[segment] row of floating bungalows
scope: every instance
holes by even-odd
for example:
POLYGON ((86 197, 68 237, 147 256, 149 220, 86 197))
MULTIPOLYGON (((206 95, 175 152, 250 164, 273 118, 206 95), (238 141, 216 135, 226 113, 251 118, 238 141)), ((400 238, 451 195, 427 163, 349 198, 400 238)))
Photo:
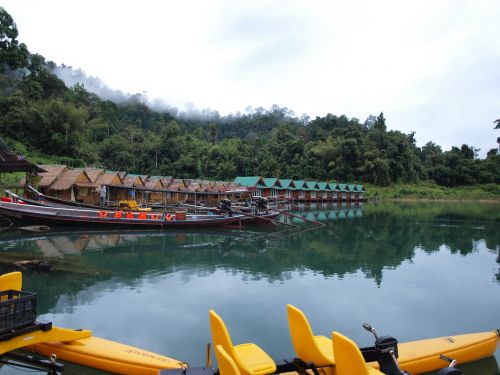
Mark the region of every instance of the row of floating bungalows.
MULTIPOLYGON (((99 201, 99 190, 101 185, 105 185, 107 189, 107 206, 116 206, 120 200, 133 200, 142 205, 155 205, 162 206, 180 203, 204 204, 215 204, 223 198, 237 200, 249 198, 251 193, 231 182, 211 181, 187 179, 175 179, 171 177, 130 174, 123 172, 92 168, 70 168, 65 165, 39 165, 45 172, 38 174, 36 188, 43 194, 60 199, 98 205, 99 201)), ((22 180, 18 188, 24 188, 26 181, 22 180)))
POLYGON ((234 181, 235 184, 245 187, 251 191, 253 196, 260 196, 265 197, 271 200, 299 202, 322 201, 335 201, 339 202, 354 201, 362 201, 366 200, 364 196, 365 190, 364 185, 354 184, 348 184, 332 182, 325 182, 285 179, 273 178, 265 178, 258 176, 252 176, 248 177, 237 177, 234 181))

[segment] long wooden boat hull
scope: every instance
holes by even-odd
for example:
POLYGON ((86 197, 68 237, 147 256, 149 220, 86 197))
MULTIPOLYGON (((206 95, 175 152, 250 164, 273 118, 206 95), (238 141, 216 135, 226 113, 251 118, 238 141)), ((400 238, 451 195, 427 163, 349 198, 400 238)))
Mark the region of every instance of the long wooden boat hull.
POLYGON ((80 202, 73 201, 69 201, 53 197, 45 195, 30 186, 27 187, 40 198, 36 201, 20 197, 19 198, 29 204, 33 204, 37 205, 39 204, 45 206, 57 206, 61 207, 67 206, 85 208, 93 208, 95 209, 100 207, 92 204, 88 204, 80 202))
POLYGON ((225 225, 236 222, 242 218, 239 214, 233 217, 218 215, 187 215, 185 220, 178 220, 174 218, 170 220, 166 219, 163 215, 158 213, 148 214, 146 219, 140 219, 136 213, 133 218, 122 217, 118 218, 114 217, 114 211, 108 210, 92 210, 73 208, 75 209, 34 206, 26 204, 21 204, 4 202, 0 202, 0 215, 6 217, 16 223, 26 224, 27 223, 33 224, 84 225, 104 227, 145 228, 196 227, 225 225), (99 217, 100 212, 105 212, 107 217, 99 217))

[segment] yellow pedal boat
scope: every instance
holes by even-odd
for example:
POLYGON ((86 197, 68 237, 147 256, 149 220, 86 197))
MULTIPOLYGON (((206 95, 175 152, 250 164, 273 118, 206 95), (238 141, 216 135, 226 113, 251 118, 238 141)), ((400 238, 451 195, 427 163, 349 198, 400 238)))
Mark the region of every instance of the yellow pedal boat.
MULTIPOLYGON (((22 327, 14 337, 4 336, 0 341, 0 355, 16 349, 25 349, 48 357, 54 354, 61 360, 120 374, 154 374, 182 373, 187 366, 184 362, 131 346, 93 336, 90 330, 75 330, 41 325, 40 329, 24 332, 22 327)), ((499 330, 494 331, 457 335, 401 343, 397 345, 399 356, 398 361, 401 368, 415 375, 438 370, 446 364, 438 357, 442 354, 455 359, 459 364, 473 361, 492 356, 497 348, 499 337, 499 330)), ((320 372, 324 374, 341 375, 347 373, 340 370, 342 355, 341 345, 334 340, 344 337, 349 345, 350 340, 337 333, 333 333, 333 340, 324 336, 314 335, 305 315, 295 307, 288 305, 288 319, 292 341, 297 357, 306 363, 313 362, 320 372)), ((215 312, 210 311, 210 320, 213 344, 218 359, 221 363, 221 375, 234 375, 238 373, 252 375, 266 375, 281 370, 269 356, 256 345, 247 343, 233 346, 229 333, 223 321, 215 312), (229 374, 232 364, 236 370, 229 374), (230 366, 222 367, 222 361, 230 366)), ((0 276, 0 292, 11 290, 22 291, 22 275, 19 271, 0 276)), ((369 374, 381 374, 378 362, 363 362, 369 374)), ((6 301, 14 303, 17 299, 7 300, 4 292, 0 300, 0 312, 6 301)), ((347 362, 355 362, 354 357, 347 356, 347 362)), ((354 355, 360 350, 355 346, 354 355)))
MULTIPOLYGON (((37 329, 36 325, 32 325, 19 329, 17 334, 11 338, 0 340, 0 355, 18 349, 25 349, 47 357, 55 354, 58 359, 90 367, 121 374, 135 374, 156 375, 163 369, 183 368, 183 362, 155 353, 131 346, 93 336, 90 330, 72 330, 38 323, 41 329, 37 329)), ((22 272, 13 272, 0 276, 0 291, 14 290, 21 291, 22 287, 22 272)), ((2 296, 0 303, 5 304, 8 300, 2 296)))

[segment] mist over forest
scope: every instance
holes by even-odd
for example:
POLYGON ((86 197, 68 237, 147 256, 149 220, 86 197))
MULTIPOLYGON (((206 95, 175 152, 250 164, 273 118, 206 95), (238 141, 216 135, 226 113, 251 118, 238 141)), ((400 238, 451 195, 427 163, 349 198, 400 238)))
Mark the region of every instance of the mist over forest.
POLYGON ((0 137, 17 152, 37 162, 58 163, 75 167, 92 166, 143 174, 173 176, 180 178, 199 178, 230 180, 239 175, 257 175, 299 179, 311 179, 366 183, 382 185, 431 181, 443 186, 483 184, 498 184, 500 180, 500 155, 497 148, 490 149, 485 159, 479 159, 473 145, 462 144, 444 152, 438 144, 429 142, 422 147, 416 145, 415 134, 388 129, 383 111, 363 121, 343 115, 329 114, 311 119, 304 115, 298 116, 290 109, 274 105, 268 109, 248 107, 247 111, 222 116, 216 110, 191 108, 182 111, 158 100, 150 101, 144 93, 130 94, 109 88, 99 78, 86 75, 84 71, 48 61, 41 55, 30 52, 27 46, 17 40, 18 32, 14 21, 5 9, 0 8, 0 137))

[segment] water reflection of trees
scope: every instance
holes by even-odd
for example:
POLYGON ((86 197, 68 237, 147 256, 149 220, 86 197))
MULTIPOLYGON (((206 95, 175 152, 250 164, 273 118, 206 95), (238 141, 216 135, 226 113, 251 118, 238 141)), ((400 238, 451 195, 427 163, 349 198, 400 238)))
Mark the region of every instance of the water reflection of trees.
MULTIPOLYGON (((439 205, 384 204, 380 205, 368 205, 361 211, 359 207, 327 209, 297 212, 314 220, 322 220, 328 224, 325 228, 296 235, 281 235, 264 230, 246 231, 167 232, 55 233, 30 239, 26 237, 18 238, 14 241, 0 241, 0 251, 42 254, 46 257, 58 256, 65 262, 62 270, 49 274, 31 273, 26 281, 25 288, 39 291, 43 305, 39 306, 41 313, 54 306, 61 294, 70 298, 91 285, 96 285, 98 281, 113 279, 114 284, 134 286, 145 274, 182 272, 186 275, 208 275, 220 269, 232 270, 252 279, 266 279, 272 282, 289 278, 295 272, 314 272, 329 277, 343 277, 348 273, 361 272, 378 284, 382 282, 384 269, 398 267, 401 263, 414 257, 417 248, 429 253, 438 251, 444 244, 453 253, 465 255, 476 250, 478 240, 484 240, 488 248, 498 253, 497 262, 500 263, 500 235, 497 220, 491 220, 487 213, 481 217, 475 209, 469 219, 464 208, 447 204, 439 205)), ((494 277, 500 281, 500 270, 494 277)))

